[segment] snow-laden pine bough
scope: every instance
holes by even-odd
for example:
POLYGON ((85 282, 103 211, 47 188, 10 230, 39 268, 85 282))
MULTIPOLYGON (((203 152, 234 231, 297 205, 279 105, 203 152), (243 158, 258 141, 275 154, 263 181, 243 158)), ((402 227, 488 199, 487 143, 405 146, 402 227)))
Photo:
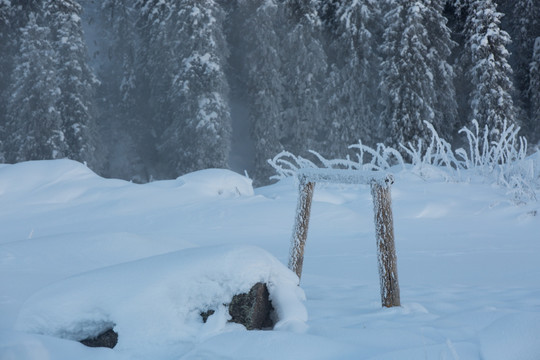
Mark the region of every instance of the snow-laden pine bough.
POLYGON ((306 168, 299 167, 295 173, 299 183, 299 192, 295 222, 291 243, 289 262, 288 267, 301 278, 304 254, 304 249, 307 238, 313 194, 316 182, 330 183, 367 184, 371 185, 371 191, 373 199, 376 236, 382 305, 386 307, 400 306, 400 295, 397 268, 397 261, 394 238, 393 219, 391 204, 391 186, 394 181, 393 176, 380 171, 367 171, 348 169, 316 168, 312 167, 306 168))

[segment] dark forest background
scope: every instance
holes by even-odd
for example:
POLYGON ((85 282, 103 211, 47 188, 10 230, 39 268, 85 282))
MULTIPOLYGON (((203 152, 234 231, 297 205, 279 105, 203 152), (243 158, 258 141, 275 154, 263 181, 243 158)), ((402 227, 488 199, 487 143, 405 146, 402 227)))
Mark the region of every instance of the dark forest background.
POLYGON ((259 184, 267 183, 273 169, 265 161, 285 149, 301 156, 314 149, 327 158, 347 156, 347 146, 359 141, 370 146, 382 141, 390 146, 428 140, 430 135, 423 121, 431 122, 440 135, 456 146, 461 145, 458 130, 477 121, 495 139, 507 123, 521 126, 522 133, 533 145, 540 140, 540 2, 536 0, 195 0, 0 0, 0 161, 11 163, 35 159, 69 158, 84 162, 98 174, 141 182, 174 177, 199 169, 217 167, 247 172, 259 184))

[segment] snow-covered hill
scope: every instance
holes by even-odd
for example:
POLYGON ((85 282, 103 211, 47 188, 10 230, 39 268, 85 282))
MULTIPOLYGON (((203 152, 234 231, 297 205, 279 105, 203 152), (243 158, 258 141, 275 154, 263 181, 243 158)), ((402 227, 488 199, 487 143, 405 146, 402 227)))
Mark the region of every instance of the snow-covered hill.
POLYGON ((250 180, 226 170, 206 170, 171 180, 141 185, 99 177, 80 164, 66 160, 19 163, 0 167, 0 360, 51 359, 470 359, 540 359, 540 208, 537 202, 517 206, 508 199, 505 189, 472 180, 466 184, 423 179, 410 172, 396 170, 392 194, 402 307, 385 309, 380 304, 371 196, 367 185, 317 185, 300 288, 296 286, 297 279, 286 267, 298 189, 290 178, 271 186, 253 189, 250 180), (273 331, 248 331, 239 324, 227 323, 228 312, 220 305, 235 292, 245 291, 257 280, 270 283, 270 295, 281 320, 273 331), (110 323, 120 335, 115 349, 88 348, 73 340, 96 331, 103 323, 110 323), (211 304, 219 309, 205 324, 195 314, 211 304))

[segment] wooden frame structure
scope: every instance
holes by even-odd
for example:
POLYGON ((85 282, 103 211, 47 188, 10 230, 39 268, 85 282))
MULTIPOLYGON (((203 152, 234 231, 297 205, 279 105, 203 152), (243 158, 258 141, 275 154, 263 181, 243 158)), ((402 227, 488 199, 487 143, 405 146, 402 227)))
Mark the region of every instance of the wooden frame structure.
POLYGON ((302 169, 297 172, 299 184, 299 192, 296 215, 291 244, 289 263, 289 268, 297 274, 300 280, 302 273, 305 243, 306 243, 310 217, 312 200, 316 182, 359 184, 370 184, 374 208, 375 232, 376 237, 381 296, 382 306, 387 307, 400 306, 400 295, 397 268, 397 261, 394 238, 393 219, 391 204, 391 186, 395 180, 391 175, 374 172, 351 170, 319 169, 302 169))

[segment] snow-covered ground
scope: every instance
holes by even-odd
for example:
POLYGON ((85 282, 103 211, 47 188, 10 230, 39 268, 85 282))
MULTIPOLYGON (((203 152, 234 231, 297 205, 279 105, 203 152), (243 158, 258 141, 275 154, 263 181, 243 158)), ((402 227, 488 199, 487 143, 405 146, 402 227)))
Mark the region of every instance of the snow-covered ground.
POLYGON ((425 179, 397 169, 392 194, 402 307, 385 309, 380 304, 372 205, 369 187, 358 185, 317 185, 300 287, 296 286, 297 279, 286 267, 297 196, 294 180, 284 180, 274 185, 253 190, 249 179, 225 170, 205 170, 173 180, 140 185, 98 177, 81 164, 61 159, 0 166, 0 360, 55 359, 431 359, 540 360, 540 203, 517 206, 510 201, 504 189, 473 180, 464 184, 425 179), (247 290, 257 281, 266 281, 280 321, 273 331, 247 331, 243 326, 227 322, 228 313, 223 305, 234 293, 247 290), (76 341, 109 325, 119 333, 119 344, 113 349, 87 348, 76 341), (205 324, 198 314, 211 307, 218 309, 205 324))

